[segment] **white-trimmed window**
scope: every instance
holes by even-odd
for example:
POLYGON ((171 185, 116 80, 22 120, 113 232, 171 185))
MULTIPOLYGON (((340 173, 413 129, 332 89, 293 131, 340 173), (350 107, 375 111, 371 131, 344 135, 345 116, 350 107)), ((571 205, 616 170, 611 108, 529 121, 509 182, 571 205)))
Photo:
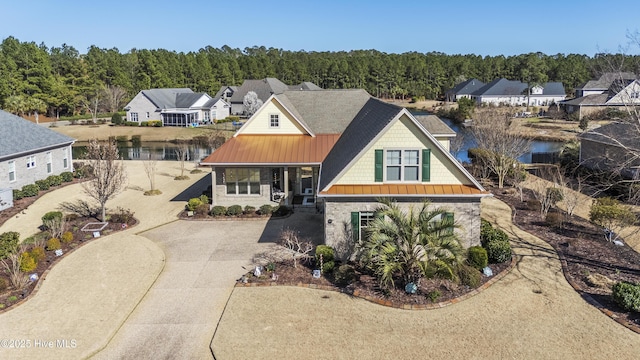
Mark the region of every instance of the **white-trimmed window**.
POLYGON ((139 121, 138 117, 138 113, 136 112, 131 112, 130 115, 130 121, 134 122, 138 122, 139 121))
POLYGON ((26 164, 28 169, 33 168, 35 168, 36 164, 36 159, 35 155, 32 155, 27 157, 27 164, 26 164))
POLYGON ((279 114, 270 114, 269 117, 269 127, 272 128, 278 128, 279 126, 279 114))
POLYGON ((210 121, 210 112, 208 111, 204 111, 203 114, 203 120, 207 122, 210 121))
POLYGON ((9 182, 15 182, 16 180, 16 171, 15 160, 14 162, 13 160, 8 162, 9 172, 9 182))
POLYGON ((69 152, 69 148, 64 148, 63 151, 63 167, 64 169, 68 169, 69 165, 68 156, 69 152))
POLYGON ((229 195, 260 195, 260 169, 256 168, 226 168, 225 173, 226 193, 229 195))
POLYGON ((47 164, 47 172, 48 174, 52 173, 52 154, 51 152, 47 152, 46 154, 47 164))
POLYGON ((417 149, 389 149, 385 151, 385 171, 386 175, 385 177, 386 181, 418 181, 420 178, 420 151, 417 149))

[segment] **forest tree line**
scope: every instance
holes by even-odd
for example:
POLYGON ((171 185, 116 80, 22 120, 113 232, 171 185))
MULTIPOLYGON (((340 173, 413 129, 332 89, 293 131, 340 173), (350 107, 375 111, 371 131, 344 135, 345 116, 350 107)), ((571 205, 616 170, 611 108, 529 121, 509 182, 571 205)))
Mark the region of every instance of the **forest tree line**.
POLYGON ((376 97, 395 98, 441 99, 445 91, 461 81, 473 78, 488 82, 501 77, 531 83, 543 83, 547 81, 561 81, 570 97, 575 88, 598 75, 613 64, 621 64, 620 70, 638 73, 638 56, 605 53, 589 56, 577 54, 555 54, 532 53, 512 56, 449 55, 437 52, 422 53, 412 52, 398 54, 369 50, 340 51, 334 52, 292 51, 273 48, 256 47, 241 49, 225 46, 218 48, 207 46, 197 51, 184 53, 161 49, 132 49, 123 54, 116 48, 107 49, 91 46, 84 54, 68 44, 50 48, 45 45, 22 41, 10 36, 0 43, 0 106, 7 111, 21 114, 37 112, 53 116, 102 111, 114 112, 119 110, 142 89, 187 87, 197 92, 206 92, 213 96, 223 85, 240 85, 244 79, 260 79, 273 76, 290 85, 310 81, 325 89, 344 88, 363 88, 376 97))

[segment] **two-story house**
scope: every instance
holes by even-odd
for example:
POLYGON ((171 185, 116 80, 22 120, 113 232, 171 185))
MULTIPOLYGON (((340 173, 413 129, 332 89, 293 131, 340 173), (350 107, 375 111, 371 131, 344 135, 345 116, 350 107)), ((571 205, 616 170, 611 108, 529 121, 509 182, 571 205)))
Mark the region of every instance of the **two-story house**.
POLYGON ((380 101, 363 90, 349 90, 287 91, 270 97, 256 113, 237 131, 235 135, 201 163, 212 167, 212 203, 227 206, 235 204, 257 206, 275 200, 289 205, 296 195, 304 198, 303 204, 315 205, 324 215, 325 242, 332 246, 352 242, 361 235, 362 230, 372 218, 380 197, 392 198, 405 206, 417 205, 426 200, 451 210, 457 223, 462 226, 461 234, 465 247, 479 244, 480 218, 480 199, 488 194, 449 152, 450 138, 456 134, 435 117, 420 122, 406 109, 380 101))

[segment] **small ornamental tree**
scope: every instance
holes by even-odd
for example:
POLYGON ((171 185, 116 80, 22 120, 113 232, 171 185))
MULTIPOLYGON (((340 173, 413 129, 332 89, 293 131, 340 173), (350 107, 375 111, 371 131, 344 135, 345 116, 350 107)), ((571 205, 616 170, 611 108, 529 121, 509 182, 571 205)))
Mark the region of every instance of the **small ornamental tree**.
POLYGON ((596 199, 592 205, 590 210, 589 217, 592 222, 604 228, 605 230, 605 237, 609 242, 617 239, 620 232, 627 227, 635 224, 637 220, 635 215, 629 207, 620 203, 618 200, 607 197, 596 199))
POLYGON ((101 212, 101 220, 105 222, 106 214, 106 202, 123 190, 126 184, 126 174, 119 156, 117 145, 115 141, 101 142, 95 139, 90 141, 87 150, 87 161, 93 170, 93 178, 82 185, 86 194, 95 200, 100 204, 101 212))

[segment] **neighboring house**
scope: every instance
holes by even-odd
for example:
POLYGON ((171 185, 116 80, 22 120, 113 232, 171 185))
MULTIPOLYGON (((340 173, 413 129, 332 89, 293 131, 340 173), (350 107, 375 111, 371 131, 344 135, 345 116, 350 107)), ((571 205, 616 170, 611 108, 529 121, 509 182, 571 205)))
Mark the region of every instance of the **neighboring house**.
POLYGON ((229 103, 231 98, 238 88, 237 86, 222 86, 218 92, 216 93, 214 97, 218 98, 218 97, 229 103))
POLYGON ((629 106, 635 106, 640 105, 640 81, 635 79, 615 79, 611 81, 607 90, 601 93, 592 93, 573 99, 565 101, 561 103, 562 108, 569 114, 577 113, 579 118, 608 109, 616 109, 624 111, 629 106))
POLYGON ((335 247, 346 246, 362 235, 363 229, 373 218, 380 197, 392 197, 404 206, 419 205, 425 200, 430 200, 433 205, 450 209, 460 226, 464 246, 479 245, 480 199, 489 195, 449 152, 449 142, 456 134, 435 116, 417 119, 407 110, 371 97, 365 90, 286 91, 270 97, 264 104, 227 142, 200 163, 212 167, 212 204, 228 206, 234 204, 258 206, 273 201, 300 206, 313 206, 324 215, 325 243, 335 247))
POLYGON ((296 85, 287 85, 275 78, 264 78, 266 79, 254 80, 244 80, 243 84, 235 89, 229 101, 231 108, 231 114, 236 115, 245 115, 244 98, 250 91, 255 92, 258 98, 264 103, 274 94, 280 94, 289 90, 301 90, 305 91, 312 90, 323 90, 319 87, 311 82, 306 82, 296 85))
POLYGON ((455 102, 461 98, 471 98, 473 93, 478 90, 486 84, 477 79, 470 79, 455 85, 452 89, 448 90, 445 94, 446 101, 451 102, 455 102))
POLYGON ((157 120, 162 121, 163 126, 189 126, 212 123, 217 120, 224 119, 230 115, 230 105, 221 98, 211 98, 207 93, 195 93, 189 88, 165 88, 163 89, 152 89, 140 91, 125 107, 127 121, 141 123, 147 121, 157 120))
POLYGON ((559 82, 549 82, 542 85, 531 86, 530 95, 528 95, 527 84, 518 81, 514 81, 501 78, 486 84, 471 94, 471 97, 479 104, 485 103, 486 104, 519 106, 547 106, 565 100, 566 96, 564 86, 559 82))
POLYGON ((594 170, 609 171, 619 173, 625 178, 634 179, 639 179, 640 163, 640 129, 638 124, 617 122, 613 122, 584 133, 580 135, 580 164, 594 170))
POLYGON ((576 88, 575 93, 575 98, 579 98, 584 96, 593 95, 603 94, 608 92, 611 85, 615 80, 623 80, 627 79, 632 80, 638 78, 635 74, 627 72, 617 73, 611 72, 602 74, 599 78, 594 80, 590 80, 583 85, 576 88))
POLYGON ((20 189, 25 185, 32 184, 36 181, 44 179, 52 175, 57 175, 67 171, 73 171, 71 146, 75 141, 74 139, 4 111, 0 110, 0 161, 0 189, 20 189))

